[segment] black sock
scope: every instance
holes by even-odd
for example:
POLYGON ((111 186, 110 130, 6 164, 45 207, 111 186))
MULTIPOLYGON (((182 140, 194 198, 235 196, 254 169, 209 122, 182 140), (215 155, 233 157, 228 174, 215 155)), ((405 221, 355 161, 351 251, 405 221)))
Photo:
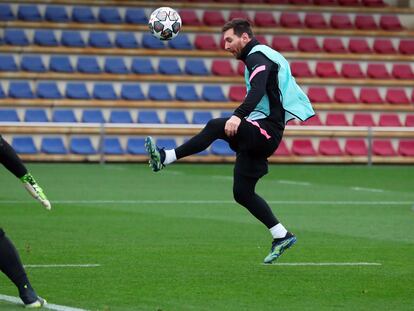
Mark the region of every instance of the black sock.
POLYGON ((16 286, 19 290, 19 293, 25 289, 25 286, 31 289, 31 286, 27 277, 26 273, 22 264, 18 253, 12 242, 5 235, 4 231, 0 227, 0 269, 16 286))
POLYGON ((19 179, 24 176, 27 172, 27 170, 25 166, 13 148, 0 136, 0 163, 1 163, 12 173, 19 179))

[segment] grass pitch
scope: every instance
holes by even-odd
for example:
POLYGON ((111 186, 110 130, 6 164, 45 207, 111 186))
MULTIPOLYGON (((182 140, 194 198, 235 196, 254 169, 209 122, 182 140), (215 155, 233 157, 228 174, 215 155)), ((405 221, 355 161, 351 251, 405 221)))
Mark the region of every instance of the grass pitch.
MULTIPOLYGON (((280 258, 279 263, 287 264, 308 263, 376 263, 371 266, 306 266, 263 265, 262 261, 269 250, 271 238, 266 228, 232 200, 232 165, 173 165, 158 173, 152 173, 145 164, 96 165, 92 164, 29 164, 29 168, 45 190, 53 205, 53 210, 48 212, 30 198, 18 181, 5 169, 0 169, 0 224, 19 249, 23 262, 29 265, 99 264, 99 267, 28 267, 27 272, 37 292, 51 303, 91 310, 144 310, 159 311, 212 310, 216 311, 237 310, 414 310, 414 190, 414 166, 349 166, 273 165, 257 187, 257 192, 267 200, 282 223, 298 236, 298 242, 280 258)), ((0 294, 18 296, 15 287, 1 273, 0 278, 0 294)), ((0 310, 22 310, 20 306, 0 301, 0 310)))

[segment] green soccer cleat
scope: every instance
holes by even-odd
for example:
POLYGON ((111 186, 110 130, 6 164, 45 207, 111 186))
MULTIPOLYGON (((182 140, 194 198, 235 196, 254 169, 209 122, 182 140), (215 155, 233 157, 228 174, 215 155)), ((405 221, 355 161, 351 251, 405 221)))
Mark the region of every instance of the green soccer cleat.
POLYGON ((33 176, 29 173, 28 173, 19 179, 23 182, 24 186, 29 193, 44 206, 47 210, 51 210, 51 204, 49 200, 47 198, 43 190, 37 183, 33 176))
MULTIPOLYGON (((149 165, 152 169, 155 172, 159 171, 165 167, 163 163, 163 158, 162 149, 159 149, 156 145, 152 137, 149 136, 145 138, 145 147, 149 157, 149 165)), ((165 159, 165 154, 164 157, 165 159)))
POLYGON ((280 257, 285 250, 289 248, 295 243, 296 243, 296 238, 292 233, 288 232, 284 238, 276 239, 273 240, 271 250, 264 260, 265 265, 266 264, 270 264, 272 263, 280 257))

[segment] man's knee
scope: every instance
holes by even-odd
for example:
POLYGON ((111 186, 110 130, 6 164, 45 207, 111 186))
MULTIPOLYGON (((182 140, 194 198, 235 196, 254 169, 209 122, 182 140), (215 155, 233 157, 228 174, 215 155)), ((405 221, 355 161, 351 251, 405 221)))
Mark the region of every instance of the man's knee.
POLYGON ((233 187, 233 195, 236 202, 242 205, 250 198, 248 197, 252 194, 248 191, 246 191, 245 187, 235 184, 233 187))

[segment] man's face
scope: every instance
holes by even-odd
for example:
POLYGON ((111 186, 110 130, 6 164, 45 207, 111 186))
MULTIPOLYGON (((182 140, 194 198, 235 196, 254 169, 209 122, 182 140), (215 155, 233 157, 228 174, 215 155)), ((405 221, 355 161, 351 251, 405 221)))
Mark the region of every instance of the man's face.
POLYGON ((225 50, 233 54, 235 58, 239 59, 241 55, 241 51, 244 47, 250 40, 250 39, 247 34, 248 33, 243 33, 241 37, 239 37, 234 33, 234 29, 229 29, 223 33, 223 37, 225 44, 224 49, 225 47, 225 50))

